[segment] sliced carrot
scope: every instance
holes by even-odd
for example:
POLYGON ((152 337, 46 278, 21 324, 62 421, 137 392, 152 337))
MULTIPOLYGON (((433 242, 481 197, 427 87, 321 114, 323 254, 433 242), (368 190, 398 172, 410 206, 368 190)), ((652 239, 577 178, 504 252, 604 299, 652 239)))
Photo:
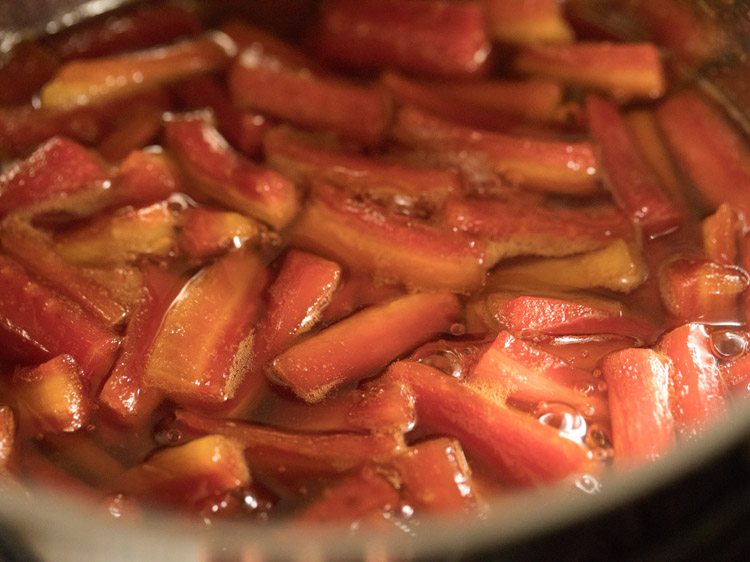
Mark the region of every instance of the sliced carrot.
POLYGON ((270 373, 273 379, 289 387, 298 396, 309 402, 318 402, 333 388, 345 382, 373 374, 404 353, 440 333, 448 332, 452 324, 459 320, 460 308, 456 296, 444 293, 425 293, 407 296, 379 305, 373 306, 346 319, 293 346, 273 361, 270 373))
POLYGON ((710 337, 704 325, 695 323, 683 325, 670 331, 660 339, 658 349, 672 360, 675 367, 673 372, 674 378, 672 382, 673 394, 671 400, 672 412, 678 434, 684 437, 694 437, 706 429, 709 425, 726 414, 728 403, 725 388, 716 357, 712 352, 710 337))
POLYGON ((612 427, 612 436, 617 466, 624 466, 637 464, 663 456, 670 451, 675 442, 675 423, 670 407, 670 383, 674 366, 667 357, 651 349, 632 348, 609 354, 602 363, 602 371, 607 385, 612 427))
POLYGON ((440 0, 418 0, 406 3, 395 0, 376 1, 364 0, 353 2, 346 0, 333 0, 325 3, 314 32, 313 47, 325 61, 350 69, 369 70, 385 66, 401 68, 415 73, 451 77, 465 77, 474 76, 485 71, 490 48, 485 30, 482 6, 478 2, 453 3, 440 0))
POLYGON ((201 195, 268 223, 275 228, 283 228, 293 219, 299 208, 295 186, 286 178, 276 172, 255 164, 236 153, 208 120, 201 117, 173 117, 165 123, 166 145, 172 152, 190 180, 193 188, 201 195))
POLYGON ((484 4, 489 32, 493 39, 506 43, 518 45, 541 43, 569 43, 573 41, 574 35, 573 31, 565 19, 562 5, 556 0, 485 0, 484 4))

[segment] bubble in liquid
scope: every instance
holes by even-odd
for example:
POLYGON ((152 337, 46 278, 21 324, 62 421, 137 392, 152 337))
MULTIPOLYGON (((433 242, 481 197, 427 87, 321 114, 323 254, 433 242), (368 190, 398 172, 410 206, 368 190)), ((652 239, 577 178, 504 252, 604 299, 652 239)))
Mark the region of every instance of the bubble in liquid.
POLYGON ((155 429, 153 436, 154 441, 161 446, 174 446, 180 444, 184 439, 183 433, 178 428, 172 427, 164 427, 155 429))
POLYGON ((587 494, 594 494, 600 492, 602 488, 602 486, 598 479, 596 479, 593 475, 587 474, 583 474, 575 480, 575 487, 587 494))
POLYGON ((729 359, 737 357, 744 354, 747 350, 747 339, 744 333, 733 330, 721 330, 713 332, 710 336, 711 352, 719 359, 729 359))
POLYGON ((584 439, 584 444, 590 448, 591 459, 600 462, 608 462, 612 460, 614 453, 613 446, 606 430, 600 424, 592 423, 584 439))
POLYGON ((535 410, 535 415, 540 422, 551 427, 558 429, 560 435, 577 442, 581 443, 587 432, 587 424, 580 412, 571 406, 563 403, 554 403, 540 402, 535 410))

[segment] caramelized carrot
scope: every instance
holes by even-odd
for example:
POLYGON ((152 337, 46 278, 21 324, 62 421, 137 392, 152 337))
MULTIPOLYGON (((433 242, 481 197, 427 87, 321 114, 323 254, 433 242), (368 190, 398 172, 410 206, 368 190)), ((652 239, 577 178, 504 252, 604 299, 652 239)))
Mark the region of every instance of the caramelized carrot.
POLYGON ((218 255, 231 248, 239 248, 248 243, 260 241, 266 233, 266 228, 259 222, 249 217, 235 212, 221 211, 200 207, 187 208, 181 215, 180 227, 177 237, 177 242, 180 247, 189 257, 201 259, 218 255))
POLYGON ((568 45, 530 45, 523 48, 514 61, 514 68, 521 73, 553 79, 606 92, 623 102, 635 99, 654 99, 662 96, 666 89, 666 81, 658 50, 652 43, 640 43, 580 42, 568 45))
POLYGON ((694 323, 681 326, 667 333, 659 341, 659 350, 671 359, 675 368, 672 374, 674 378, 672 382, 673 394, 670 401, 672 413, 678 434, 684 437, 694 437, 704 430, 712 423, 726 414, 728 404, 723 381, 716 358, 711 351, 710 337, 704 325, 694 323))
POLYGON ((650 349, 631 348, 610 354, 603 360, 602 369, 607 385, 610 408, 615 459, 618 466, 637 464, 665 455, 673 447, 675 440, 674 419, 670 409, 670 383, 674 366, 668 358, 650 349))
POLYGON ((661 235, 680 226, 684 219, 679 209, 667 195, 660 184, 659 179, 639 152, 626 123, 615 104, 595 95, 589 95, 586 99, 586 112, 592 137, 599 145, 601 162, 606 180, 615 200, 633 221, 641 225, 646 234, 653 236, 661 235))
POLYGON ((519 45, 539 43, 570 43, 574 38, 573 31, 564 18, 562 5, 556 0, 484 0, 488 29, 493 39, 506 43, 519 45))
POLYGON ((177 402, 207 406, 218 406, 232 398, 249 368, 252 340, 252 325, 257 319, 261 292, 265 287, 267 275, 265 268, 258 257, 243 250, 237 250, 201 270, 190 279, 168 310, 149 352, 144 368, 143 385, 161 392, 177 402))
POLYGON ((414 393, 417 410, 418 426, 459 439, 468 455, 478 459, 504 480, 519 485, 527 485, 550 483, 588 468, 587 453, 582 446, 559 435, 557 430, 538 421, 527 415, 500 405, 454 379, 428 366, 411 362, 396 362, 389 369, 387 375, 400 381, 414 393))
POLYGON ((389 212, 370 202, 349 197, 330 185, 322 184, 314 186, 313 196, 292 231, 292 245, 322 253, 350 266, 353 270, 373 272, 379 280, 402 283, 413 289, 451 290, 458 292, 468 292, 481 286, 485 275, 484 250, 483 244, 467 236, 389 212))
POLYGON ((453 3, 440 0, 418 0, 406 3, 395 0, 376 1, 370 0, 330 0, 324 4, 313 40, 314 49, 324 60, 349 69, 366 70, 382 67, 398 67, 415 73, 451 77, 471 77, 485 71, 490 48, 484 27, 482 6, 478 2, 453 3))
POLYGON ((255 164, 236 153, 210 122, 201 117, 175 117, 165 123, 166 143, 191 181, 191 185, 199 194, 266 222, 275 228, 283 228, 295 217, 299 206, 295 186, 280 174, 255 164))
POLYGON ((273 379, 289 387, 298 396, 309 402, 318 402, 333 388, 345 382, 373 374, 394 359, 425 341, 440 333, 448 332, 452 324, 459 320, 460 307, 455 296, 443 293, 409 295, 366 309, 344 320, 293 346, 273 361, 270 373, 273 379))

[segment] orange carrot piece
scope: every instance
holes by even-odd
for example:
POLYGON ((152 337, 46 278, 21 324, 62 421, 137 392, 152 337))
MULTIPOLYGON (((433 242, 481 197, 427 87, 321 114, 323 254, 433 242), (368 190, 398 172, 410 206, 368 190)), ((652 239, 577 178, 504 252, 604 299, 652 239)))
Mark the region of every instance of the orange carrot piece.
POLYGON ((387 303, 371 307, 348 318, 291 347, 272 362, 269 374, 273 379, 290 388, 298 396, 308 402, 319 402, 332 388, 351 380, 355 380, 374 373, 402 354, 440 333, 448 332, 452 324, 459 320, 460 306, 455 296, 443 293, 427 293, 406 296, 387 303))
POLYGON ((482 243, 461 233, 457 233, 389 212, 372 203, 350 197, 330 185, 321 184, 315 186, 312 198, 298 220, 292 232, 292 244, 330 257, 354 270, 373 272, 378 279, 389 282, 400 282, 413 289, 449 290, 459 292, 469 292, 481 286, 485 276, 484 247, 482 243))
POLYGON ((641 155, 630 133, 626 123, 615 104, 599 96, 591 94, 586 97, 586 112, 592 137, 599 144, 601 163, 605 178, 615 200, 633 221, 641 225, 646 234, 653 236, 661 235, 678 228, 684 219, 678 206, 673 203, 660 184, 659 178, 641 155))
POLYGON ((571 43, 574 38, 574 33, 564 17, 562 4, 555 0, 484 0, 488 30, 492 38, 501 42, 517 45, 541 43, 571 43))
POLYGON ((267 272, 259 257, 241 249, 227 255, 201 270, 190 279, 167 312, 147 357, 143 377, 144 386, 161 392, 178 403, 218 406, 232 398, 249 368, 252 342, 252 328, 259 311, 261 293, 266 286, 267 272))
POLYGON ((417 412, 418 426, 457 438, 469 456, 476 458, 504 480, 519 485, 528 485, 551 483, 573 474, 587 470, 590 466, 586 451, 581 445, 560 436, 557 430, 527 415, 500 405, 454 379, 428 366, 411 362, 399 362, 392 364, 386 375, 401 382, 414 393, 417 412))
POLYGON ((481 170, 496 174, 511 184, 520 184, 540 191, 574 195, 590 195, 598 190, 597 178, 598 164, 591 143, 584 141, 575 142, 533 139, 474 129, 442 119, 416 109, 407 107, 398 111, 391 133, 396 140, 410 146, 438 153, 447 162, 472 171, 481 170))
POLYGON ((745 220, 741 213, 728 204, 722 204, 713 214, 705 218, 702 223, 703 246, 706 256, 711 260, 722 265, 734 265, 738 263, 740 237, 745 228, 745 220))
POLYGON ((382 140, 390 117, 387 99, 376 89, 337 79, 313 76, 308 73, 263 65, 246 52, 236 60, 229 71, 228 84, 231 96, 237 106, 252 109, 309 128, 331 130, 345 137, 370 145, 378 144, 382 140))
POLYGON ((672 383, 673 393, 670 404, 678 435, 689 438, 694 437, 706 429, 709 425, 726 414, 728 405, 725 387, 716 357, 711 350, 710 337, 704 325, 694 323, 681 326, 670 331, 659 340, 658 350, 672 360, 675 368, 672 373, 674 377, 672 383))
POLYGON ((618 466, 637 464, 663 456, 671 449, 675 441, 674 421, 670 408, 670 383, 674 366, 667 357, 651 349, 631 348, 610 354, 603 360, 602 369, 607 386, 610 407, 615 460, 618 466))
POLYGON ((485 31, 482 6, 476 2, 453 3, 440 0, 419 0, 405 3, 398 0, 359 0, 355 2, 347 0, 330 0, 324 4, 318 24, 314 30, 313 47, 323 60, 349 69, 364 70, 386 67, 397 67, 414 73, 458 78, 475 76, 486 71, 490 45, 485 31))
POLYGON ((104 328, 65 298, 37 281, 21 266, 9 258, 0 255, 0 324, 37 349, 44 350, 48 359, 61 354, 70 354, 82 369, 94 388, 111 367, 120 343, 114 333, 104 328))
POLYGON ((173 117, 165 123, 166 143, 191 181, 191 186, 201 195, 217 201, 234 209, 259 219, 278 229, 285 227, 295 216, 299 208, 295 186, 286 178, 276 172, 255 164, 235 152, 209 121, 201 117, 173 117))
POLYGON ((196 74, 216 72, 226 66, 232 45, 226 45, 221 36, 216 34, 203 36, 167 46, 116 56, 67 62, 52 80, 41 91, 41 106, 68 109, 79 106, 102 103, 183 79, 196 74))

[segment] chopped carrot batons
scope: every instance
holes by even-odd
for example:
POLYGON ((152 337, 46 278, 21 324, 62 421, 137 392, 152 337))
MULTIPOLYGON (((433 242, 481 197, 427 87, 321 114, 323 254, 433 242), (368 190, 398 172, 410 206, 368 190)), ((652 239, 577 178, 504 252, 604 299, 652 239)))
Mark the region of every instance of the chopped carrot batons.
POLYGON ((278 127, 268 132, 263 139, 264 150, 268 164, 279 170, 298 184, 309 184, 315 180, 327 181, 351 192, 367 195, 377 200, 403 206, 422 202, 432 206, 439 206, 449 194, 461 191, 460 177, 454 170, 410 166, 365 156, 335 148, 324 148, 312 137, 306 137, 285 127, 278 127))
POLYGON ((242 111, 234 106, 225 87, 213 78, 206 76, 199 76, 177 83, 172 89, 186 110, 194 110, 209 109, 213 111, 220 133, 239 151, 249 157, 257 156, 260 150, 263 137, 270 124, 262 115, 252 112, 242 111))
POLYGON ((93 320, 78 307, 59 294, 38 282, 23 268, 11 259, 0 255, 0 325, 37 349, 45 350, 48 359, 61 354, 70 354, 84 372, 92 387, 96 387, 101 379, 110 369, 119 346, 118 337, 93 320))
POLYGON ((573 256, 567 257, 537 259, 510 265, 502 265, 491 272, 488 277, 487 287, 495 290, 510 287, 555 287, 585 289, 596 288, 604 288, 614 291, 628 293, 642 285, 648 277, 648 269, 638 249, 620 238, 604 248, 573 256))
POLYGON ((339 322, 293 346, 275 359, 271 365, 270 377, 291 389, 296 395, 308 402, 317 402, 335 387, 348 381, 359 379, 372 374, 409 350, 439 334, 449 332, 451 326, 460 319, 460 307, 457 298, 453 295, 442 293, 427 293, 405 296, 383 304, 371 307, 339 322))
POLYGON ((725 387, 716 356, 712 352, 712 346, 709 335, 704 325, 694 323, 681 326, 669 332, 660 339, 658 349, 672 360, 674 366, 672 386, 671 409, 678 434, 684 437, 694 437, 703 431, 712 423, 726 414, 728 403, 725 387))
POLYGON ((148 502, 162 502, 179 507, 192 507, 214 494, 250 484, 251 478, 241 445, 229 438, 219 435, 207 435, 184 444, 159 450, 141 464, 130 469, 112 483, 111 488, 116 491, 131 495, 148 502))
POLYGON ((267 230, 265 226, 250 217, 234 212, 216 210, 203 207, 190 207, 181 213, 179 230, 177 234, 177 243, 188 257, 201 259, 218 255, 231 248, 240 248, 246 244, 261 240, 267 230))
POLYGON ((63 137, 53 137, 35 150, 27 159, 19 161, 9 167, 0 177, 0 216, 10 211, 55 199, 59 199, 84 190, 94 184, 100 184, 106 180, 108 176, 102 163, 90 152, 75 142, 63 137))
POLYGON ((52 78, 59 65, 59 59, 54 53, 39 43, 32 41, 23 41, 13 47, 0 64, 0 83, 4 84, 0 92, 0 107, 7 106, 23 105, 31 102, 32 98, 47 81, 52 78))
POLYGON ((53 288, 80 306, 93 317, 110 326, 117 326, 125 320, 128 312, 125 307, 114 299, 107 289, 88 277, 78 268, 69 264, 55 250, 55 246, 51 238, 24 220, 11 215, 0 224, 0 242, 4 250, 30 271, 37 275, 53 288))
POLYGON ((744 233, 746 226, 743 214, 739 212, 730 205, 722 204, 713 214, 705 218, 701 224, 703 237, 703 247, 707 258, 721 265, 734 265, 738 263, 740 238, 744 233))
POLYGON ((410 146, 435 152, 448 163, 473 171, 486 171, 497 175, 512 185, 523 185, 537 190, 570 195, 590 195, 598 190, 597 178, 598 164, 591 143, 584 141, 570 142, 566 141, 534 139, 478 130, 438 118, 417 109, 407 107, 399 110, 391 133, 396 140, 410 146))
MULTIPOLYGON (((633 343, 632 338, 604 334, 595 336, 585 335, 573 337, 569 336, 557 337, 535 343, 535 345, 574 366, 590 373, 597 369, 601 360, 609 353, 631 347, 633 343)), ((566 382, 586 392, 597 388, 596 384, 593 389, 588 386, 585 381, 577 380, 571 380, 566 382)))
POLYGON ((107 56, 146 48, 170 42, 181 37, 195 34, 201 30, 201 25, 195 14, 183 8, 166 4, 153 6, 141 6, 129 12, 112 15, 105 18, 82 23, 70 29, 46 38, 45 43, 60 57, 64 60, 107 56))
POLYGON ((509 331, 521 337, 537 337, 545 335, 585 335, 608 334, 630 337, 640 342, 651 343, 657 335, 657 328, 644 320, 629 315, 618 302, 608 307, 573 301, 544 297, 521 296, 510 300, 504 304, 500 310, 500 316, 509 331))
POLYGON ((258 315, 261 295, 267 280, 267 272, 259 257, 244 250, 238 250, 227 255, 196 273, 185 286, 169 308, 148 354, 143 377, 143 386, 158 390, 176 402, 207 406, 217 406, 232 398, 251 364, 252 327, 258 315))
POLYGON ((323 433, 286 432, 244 422, 215 419, 185 410, 178 410, 175 414, 177 427, 189 432, 222 434, 240 443, 244 449, 255 474, 285 479, 306 478, 343 473, 372 461, 387 460, 402 451, 404 447, 402 436, 389 434, 323 433))
POLYGON ((120 206, 131 205, 138 207, 152 204, 166 199, 176 192, 185 190, 182 179, 174 162, 162 150, 135 150, 125 157, 120 163, 112 179, 111 196, 115 204, 120 206))
POLYGON ((659 288, 663 305, 670 314, 678 319, 686 321, 721 322, 736 322, 738 318, 738 299, 749 284, 747 274, 741 269, 732 265, 724 265, 708 260, 680 258, 664 264, 659 271, 659 288))
POLYGON ((534 255, 547 257, 564 256, 594 250, 608 246, 619 238, 632 239, 632 227, 626 217, 612 205, 602 205, 575 207, 531 206, 518 202, 479 198, 453 198, 446 201, 441 211, 445 223, 450 227, 487 240, 488 263, 493 264, 501 259, 522 255, 534 255))
POLYGON ((201 117, 188 117, 172 118, 165 123, 166 143, 191 181, 192 187, 201 195, 261 220, 278 229, 285 227, 295 216, 299 207, 295 186, 286 178, 276 172, 255 164, 241 156, 232 149, 211 123, 201 117))
POLYGON ((289 69, 298 69, 317 70, 317 63, 302 50, 296 46, 286 42, 265 30, 238 19, 229 19, 218 28, 233 40, 237 46, 238 57, 250 50, 252 56, 260 63, 271 66, 275 65, 281 67, 289 69))
POLYGON ((448 77, 471 77, 486 71, 490 47, 485 28, 483 9, 478 2, 453 3, 441 0, 417 0, 410 2, 395 0, 329 0, 324 5, 312 39, 313 47, 323 60, 348 69, 359 70, 371 70, 383 67, 396 67, 418 74, 448 77))
POLYGON ((566 108, 563 103, 564 89, 559 82, 548 80, 488 80, 465 82, 410 81, 402 77, 388 73, 383 78, 385 84, 397 93, 399 81, 420 85, 450 101, 457 112, 468 105, 477 111, 482 110, 500 115, 512 116, 540 123, 562 124, 566 116, 566 108))
POLYGON ((651 43, 641 43, 577 42, 569 45, 529 45, 520 50, 514 62, 515 69, 522 73, 552 79, 560 80, 569 84, 603 91, 622 101, 660 98, 666 91, 666 81, 658 49, 651 43))
POLYGON ((103 385, 99 395, 99 402, 111 412, 119 422, 128 425, 134 425, 147 420, 150 413, 157 407, 161 400, 161 393, 143 387, 144 369, 148 352, 157 334, 169 307, 185 282, 183 278, 169 271, 153 266, 144 269, 144 284, 140 299, 131 316, 123 339, 122 350, 111 373, 103 385))
POLYGON ((254 357, 259 367, 280 353, 295 339, 300 335, 307 332, 320 321, 321 313, 329 303, 340 282, 341 276, 341 267, 334 262, 306 252, 291 250, 286 256, 275 280, 268 292, 268 300, 265 313, 258 325, 257 334, 254 345, 254 357))
POLYGON ((0 472, 4 472, 8 467, 14 454, 14 447, 16 440, 16 434, 17 424, 15 415, 12 408, 3 404, 0 407, 0 472))
POLYGON ((459 441, 448 438, 436 438, 421 442, 410 447, 393 461, 398 471, 401 480, 402 494, 406 503, 424 512, 435 513, 459 512, 475 506, 479 502, 479 498, 473 487, 472 474, 459 441))
POLYGON ((40 443, 44 455, 55 460, 69 474, 88 484, 95 486, 105 487, 125 472, 125 468, 121 462, 110 454, 93 436, 94 432, 84 431, 56 433, 46 433, 40 443))
POLYGON ((672 95, 659 106, 656 113, 659 124, 681 169, 692 182, 711 209, 716 209, 723 203, 728 203, 743 211, 750 209, 750 158, 750 148, 745 138, 727 119, 718 108, 714 107, 695 90, 685 90, 672 95), (712 139, 704 143, 702 139, 712 139))
POLYGON ((574 33, 564 17, 562 4, 557 0, 484 0, 488 28, 492 39, 505 43, 519 45, 542 43, 571 43, 574 39, 574 33))
POLYGON ((631 219, 641 225, 646 234, 653 236, 660 235, 675 229, 683 222, 683 217, 679 209, 671 200, 660 184, 659 178, 642 156, 630 133, 626 122, 614 103, 596 95, 591 94, 586 97, 586 112, 592 137, 598 143, 603 174, 615 200, 631 219))
MULTIPOLYGON (((459 103, 448 94, 437 89, 434 82, 410 78, 391 71, 385 71, 381 76, 380 82, 398 106, 413 107, 437 116, 468 126, 494 131, 511 132, 531 130, 538 133, 534 125, 526 122, 521 117, 508 112, 495 111, 488 108, 465 102, 459 103)), ((461 87, 463 82, 446 82, 446 87, 452 86, 461 87)), ((544 130, 543 133, 549 135, 549 131, 544 130)))
POLYGON ((93 104, 101 104, 108 101, 199 74, 215 72, 225 67, 229 59, 229 52, 234 46, 232 42, 228 46, 226 36, 215 34, 202 36, 171 45, 117 56, 87 60, 76 60, 65 64, 52 81, 48 82, 41 92, 42 106, 64 109, 93 104))
POLYGON ((413 398, 402 386, 389 380, 376 379, 360 388, 345 390, 330 395, 324 400, 315 404, 309 404, 292 397, 283 397, 274 393, 274 400, 262 404, 264 420, 271 426, 284 430, 304 432, 358 432, 402 434, 410 430, 415 424, 415 414, 413 398))
POLYGON ((617 466, 639 464, 662 456, 671 450, 675 442, 675 423, 670 407, 670 389, 674 366, 666 356, 650 349, 631 348, 610 354, 602 362, 602 371, 607 385, 612 427, 612 438, 617 466))
POLYGON ((376 88, 364 86, 338 79, 318 77, 305 72, 267 66, 253 59, 252 52, 246 52, 235 61, 229 72, 228 85, 234 103, 242 108, 250 108, 304 127, 330 130, 348 138, 370 145, 378 144, 383 137, 390 118, 387 98, 376 88))
POLYGON ((72 263, 82 265, 95 265, 122 264, 135 261, 141 254, 164 258, 176 249, 175 231, 177 223, 176 213, 172 209, 168 200, 142 208, 125 207, 110 213, 100 215, 89 222, 56 236, 56 250, 66 260, 72 263))
POLYGON ((27 433, 65 432, 77 431, 86 425, 92 412, 92 406, 88 390, 84 382, 86 376, 70 355, 60 355, 32 369, 17 371, 13 376, 11 382, 12 391, 19 403, 22 416, 21 424, 27 433))
POLYGON ((503 479, 518 485, 527 485, 551 483, 589 468, 586 450, 581 445, 561 436, 558 430, 522 413, 501 405, 439 371, 428 366, 412 362, 398 362, 391 365, 386 375, 400 381, 413 392, 417 410, 417 427, 458 438, 469 457, 476 458, 495 472, 503 479))
POLYGON ((689 216, 687 201, 690 194, 685 190, 684 182, 679 175, 676 165, 671 155, 657 121, 654 110, 650 108, 635 108, 627 111, 625 117, 631 137, 636 144, 640 154, 648 163, 659 178, 660 184, 667 192, 673 203, 679 207, 685 216, 689 216))
POLYGON ((481 286, 485 277, 484 244, 461 233, 457 233, 387 211, 368 201, 350 197, 330 185, 320 184, 315 187, 312 198, 296 224, 292 233, 292 244, 331 257, 355 270, 372 272, 378 280, 405 284, 410 289, 448 290, 458 292, 468 292, 481 286))
POLYGON ((398 510, 401 502, 399 492, 388 477, 387 473, 380 474, 375 467, 365 466, 357 472, 345 477, 328 487, 310 503, 295 514, 294 520, 302 522, 343 522, 352 523, 363 522, 367 523, 370 518, 381 516, 398 510))
POLYGON ((232 408, 233 413, 245 413, 257 403, 266 379, 263 373, 267 363, 286 348, 299 336, 307 332, 320 321, 321 313, 329 303, 340 282, 341 269, 338 264, 320 257, 297 250, 291 250, 286 256, 276 278, 268 290, 265 310, 256 328, 253 344, 252 366, 237 393, 237 404, 232 408))
POLYGON ((503 404, 510 400, 534 406, 541 402, 565 404, 576 409, 578 413, 590 418, 605 418, 609 415, 606 401, 593 393, 595 381, 589 373, 573 366, 556 356, 515 337, 507 331, 501 331, 467 376, 466 384, 491 399, 503 404))

